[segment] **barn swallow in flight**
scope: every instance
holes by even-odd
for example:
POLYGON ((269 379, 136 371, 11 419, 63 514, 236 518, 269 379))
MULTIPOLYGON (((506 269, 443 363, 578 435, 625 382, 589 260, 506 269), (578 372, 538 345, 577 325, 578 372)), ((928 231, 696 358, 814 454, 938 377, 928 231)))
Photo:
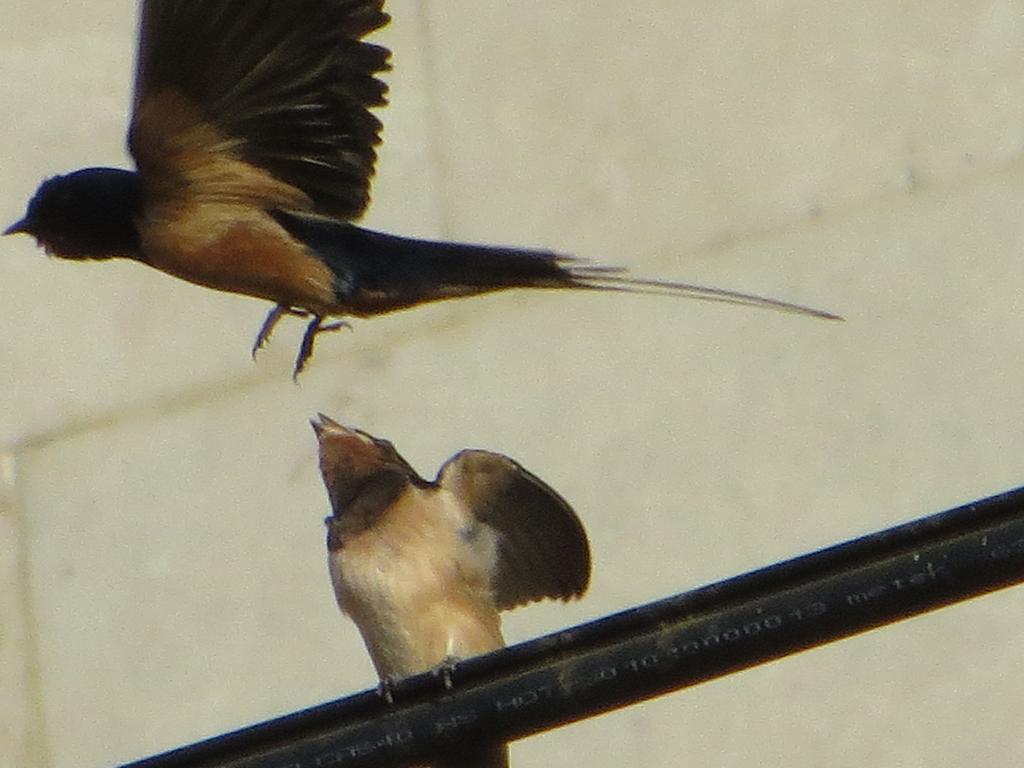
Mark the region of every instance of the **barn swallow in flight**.
POLYGON ((5 232, 31 234, 49 254, 72 260, 133 259, 194 283, 275 302, 252 347, 255 355, 284 314, 311 317, 295 365, 296 376, 312 354, 316 334, 347 325, 324 320, 333 316, 366 317, 440 300, 515 288, 578 289, 658 293, 750 305, 834 319, 830 313, 758 296, 709 287, 629 277, 621 268, 594 265, 551 251, 416 240, 371 231, 353 225, 367 207, 381 125, 369 109, 385 105, 386 86, 376 76, 389 68, 389 51, 362 38, 390 21, 378 0, 142 0, 134 102, 127 144, 138 170, 88 168, 44 181, 29 203, 26 215, 5 232))
MULTIPOLYGON (((326 519, 329 569, 338 605, 357 625, 382 684, 425 671, 449 668, 452 661, 504 647, 498 612, 547 597, 564 600, 580 597, 588 586, 590 571, 589 545, 584 528, 569 504, 544 482, 507 457, 482 450, 462 450, 443 465, 434 481, 423 480, 389 442, 344 426, 321 414, 313 423, 319 444, 320 468, 334 514, 326 519)), ((507 747, 499 744, 449 765, 506 766, 507 747)))

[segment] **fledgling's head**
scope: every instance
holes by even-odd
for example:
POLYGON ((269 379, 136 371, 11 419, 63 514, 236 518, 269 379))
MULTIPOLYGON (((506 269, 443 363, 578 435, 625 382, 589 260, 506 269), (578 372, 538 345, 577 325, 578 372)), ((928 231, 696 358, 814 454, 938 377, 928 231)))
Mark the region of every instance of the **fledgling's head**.
POLYGON ((319 467, 336 515, 346 507, 365 489, 373 485, 374 480, 387 477, 408 479, 419 478, 416 473, 389 441, 376 438, 360 430, 347 427, 322 414, 318 414, 317 418, 311 421, 319 443, 319 467))
POLYGON ((139 242, 135 221, 141 209, 142 197, 141 183, 138 174, 129 171, 109 168, 89 168, 44 180, 30 201, 25 216, 6 230, 5 235, 23 233, 34 237, 47 254, 70 259, 103 259, 119 256, 138 256, 139 242))

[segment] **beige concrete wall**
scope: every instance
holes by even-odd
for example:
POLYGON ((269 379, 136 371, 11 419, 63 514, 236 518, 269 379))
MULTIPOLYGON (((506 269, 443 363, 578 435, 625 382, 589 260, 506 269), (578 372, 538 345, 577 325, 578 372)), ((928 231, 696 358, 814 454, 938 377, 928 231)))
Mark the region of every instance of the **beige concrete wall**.
MULTIPOLYGON (((393 440, 425 475, 464 445, 513 455, 569 497, 589 528, 596 562, 592 592, 578 605, 526 608, 506 621, 511 641, 551 631, 1024 482, 1021 376, 1024 221, 1024 1, 815 2, 393 0, 394 25, 379 37, 396 51, 386 133, 369 225, 402 233, 545 246, 630 266, 642 274, 751 290, 821 306, 847 315, 842 325, 734 308, 645 297, 510 295, 453 303, 356 324, 354 333, 323 339, 312 369, 295 388, 288 375, 301 326, 291 323, 254 365, 247 349, 267 307, 252 300, 213 293, 131 264, 74 265, 45 259, 26 238, 0 241, 0 484, 0 764, 38 768, 106 766, 371 686, 374 677, 353 627, 336 612, 324 566, 322 519, 327 510, 306 418, 319 410, 393 440)), ((514 745, 518 766, 616 766, 963 766, 981 757, 1011 765, 1024 758, 1019 712, 1024 700, 1024 592, 1005 592, 514 745)), ((0 131, 0 220, 14 220, 41 177, 88 164, 123 164, 136 5, 131 0, 8 0, 0 46, 6 118, 0 131)))

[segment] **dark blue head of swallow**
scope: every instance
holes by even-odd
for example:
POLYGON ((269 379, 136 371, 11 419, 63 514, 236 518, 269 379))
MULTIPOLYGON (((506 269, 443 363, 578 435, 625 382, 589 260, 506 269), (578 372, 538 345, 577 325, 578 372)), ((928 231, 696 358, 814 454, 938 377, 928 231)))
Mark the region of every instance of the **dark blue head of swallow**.
POLYGON ((141 181, 137 173, 109 168, 89 168, 46 180, 31 199, 25 216, 6 230, 4 234, 24 233, 33 236, 48 254, 71 259, 103 259, 118 256, 138 257, 139 241, 135 221, 141 211, 142 199, 141 181))

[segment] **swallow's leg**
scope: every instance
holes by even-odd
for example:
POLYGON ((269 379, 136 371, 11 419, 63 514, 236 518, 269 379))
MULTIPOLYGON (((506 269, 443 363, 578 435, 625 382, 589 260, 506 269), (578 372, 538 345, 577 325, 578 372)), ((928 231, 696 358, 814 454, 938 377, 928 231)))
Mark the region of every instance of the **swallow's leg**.
POLYGON ((452 689, 454 685, 453 680, 454 672, 460 659, 456 656, 448 655, 435 667, 431 671, 435 676, 440 678, 446 690, 452 689))
POLYGON ((308 317, 310 313, 279 304, 274 307, 269 313, 258 333, 252 348, 252 355, 255 360, 257 352, 264 347, 269 340, 276 326, 282 317, 286 315, 292 315, 300 317, 308 317))
POLYGON ((389 705, 394 704, 394 691, 395 679, 390 676, 385 676, 380 679, 377 687, 378 695, 389 705))
POLYGON ((293 373, 293 380, 297 381, 298 377, 313 353, 316 336, 322 332, 332 332, 347 328, 352 328, 350 324, 344 321, 337 321, 327 324, 323 324, 323 317, 315 314, 307 327, 302 342, 293 373))

